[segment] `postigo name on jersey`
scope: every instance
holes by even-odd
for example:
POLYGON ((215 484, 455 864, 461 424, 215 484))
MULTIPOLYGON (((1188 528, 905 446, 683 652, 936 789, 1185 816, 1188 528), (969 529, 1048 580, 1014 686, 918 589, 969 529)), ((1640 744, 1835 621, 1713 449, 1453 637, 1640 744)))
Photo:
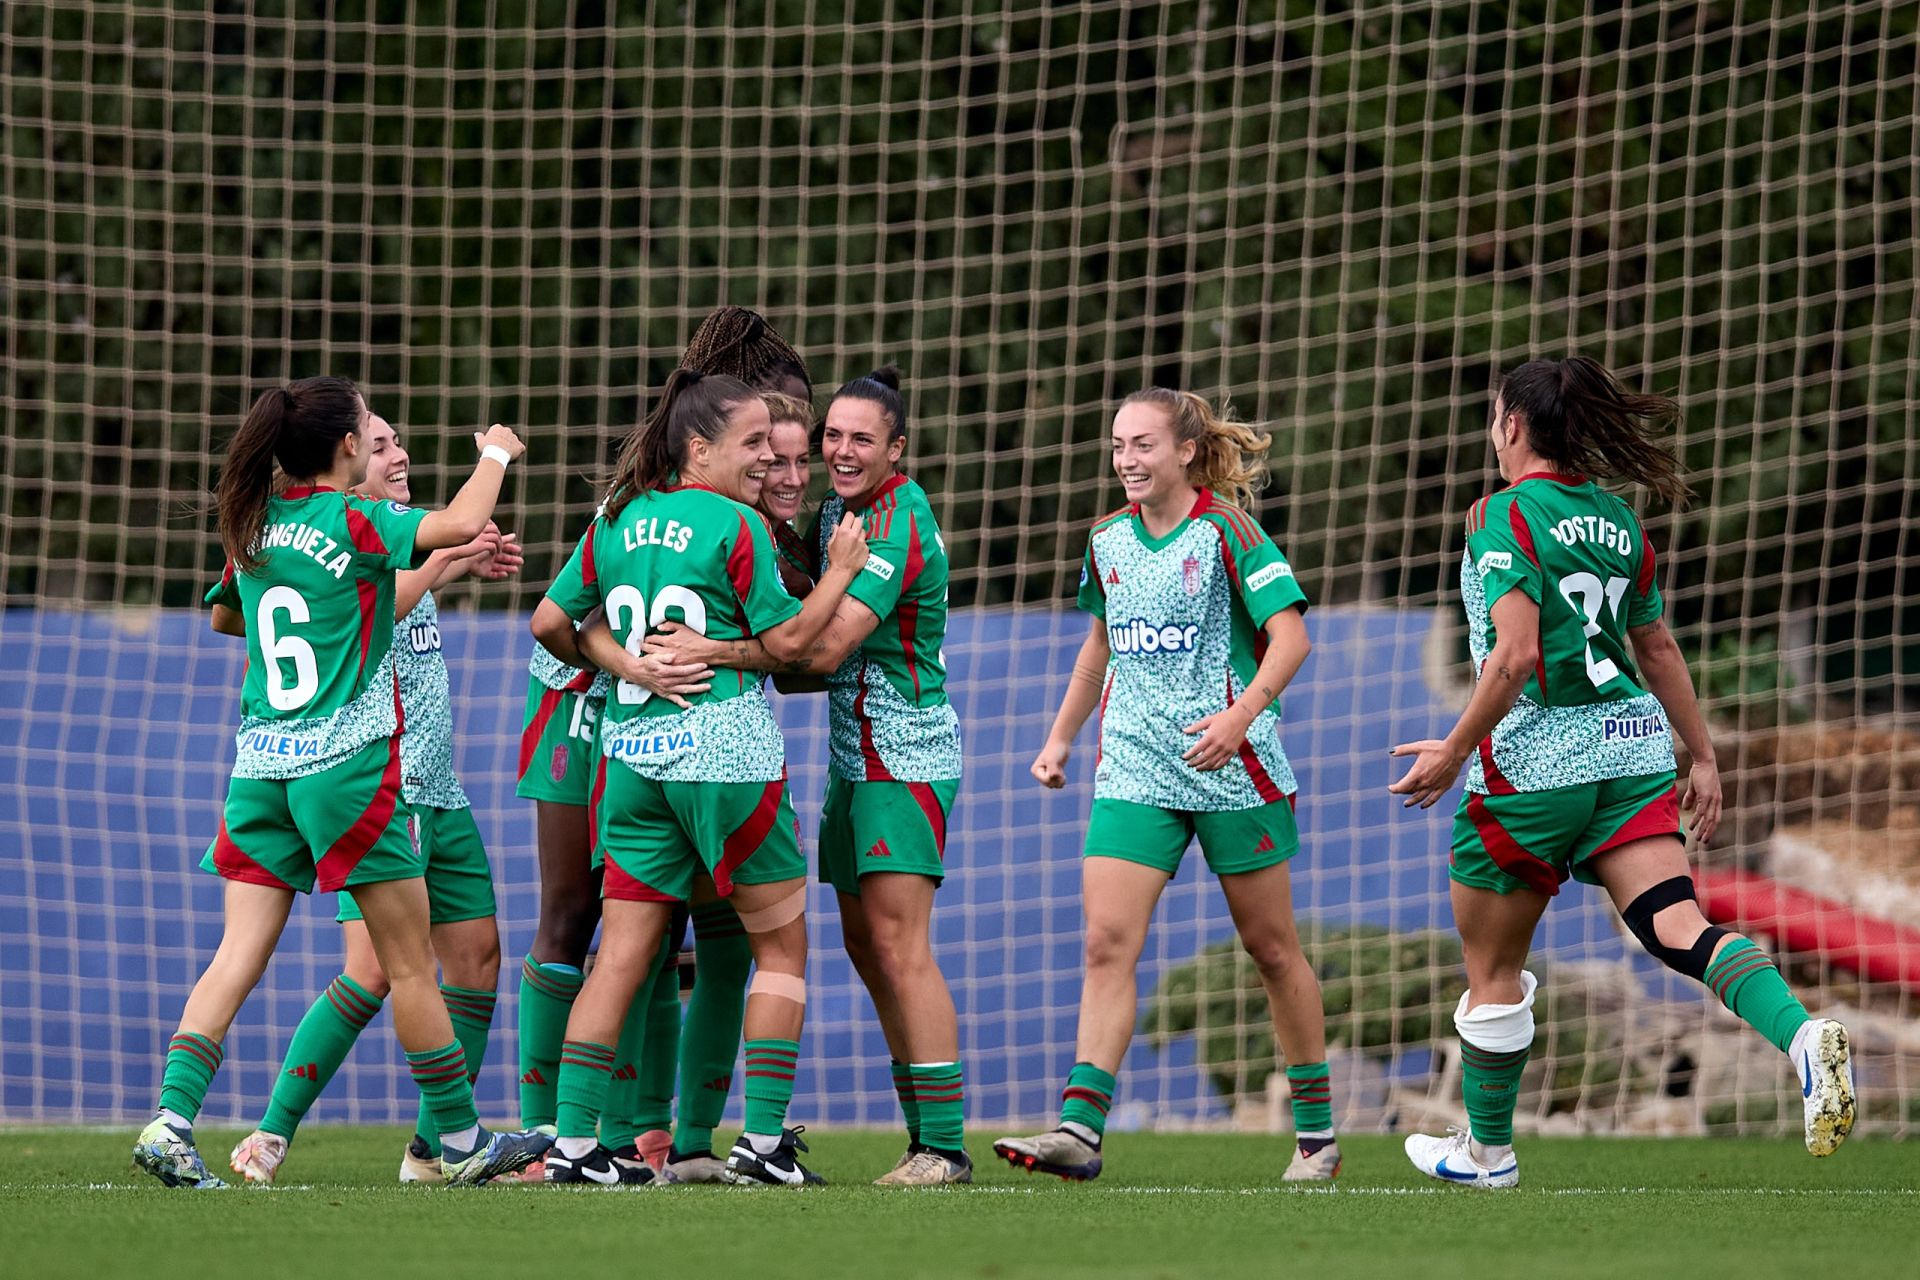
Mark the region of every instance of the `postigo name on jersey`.
POLYGON ((1629 717, 1606 717, 1603 722, 1603 741, 1622 741, 1658 737, 1667 731, 1662 717, 1655 715, 1629 717))
POLYGON ((287 756, 297 758, 318 757, 321 744, 318 739, 298 738, 283 734, 257 730, 245 734, 242 745, 245 749, 266 755, 287 756))
POLYGON ((693 532, 692 528, 676 519, 662 519, 655 517, 647 517, 639 520, 633 525, 622 530, 624 550, 631 552, 647 546, 660 546, 675 552, 685 552, 693 532))
POLYGON ((1197 646, 1199 625, 1159 625, 1139 616, 1128 621, 1108 624, 1110 650, 1118 654, 1145 654, 1193 651, 1197 646))
POLYGON ((612 740, 609 747, 609 758, 616 760, 632 760, 691 752, 697 750, 697 736, 690 728, 639 737, 623 737, 612 740))
POLYGON ((426 623, 409 626, 409 643, 412 652, 416 654, 439 652, 442 648, 442 636, 436 623, 426 623))
POLYGON ((305 523, 281 523, 267 526, 255 547, 256 552, 276 548, 284 548, 309 556, 337 579, 342 579, 351 563, 351 553, 339 549, 339 543, 305 523))
POLYGON ((1588 515, 1563 518, 1549 527, 1549 533, 1560 545, 1569 546, 1579 543, 1593 543, 1624 556, 1631 554, 1632 542, 1630 530, 1600 516, 1588 515))

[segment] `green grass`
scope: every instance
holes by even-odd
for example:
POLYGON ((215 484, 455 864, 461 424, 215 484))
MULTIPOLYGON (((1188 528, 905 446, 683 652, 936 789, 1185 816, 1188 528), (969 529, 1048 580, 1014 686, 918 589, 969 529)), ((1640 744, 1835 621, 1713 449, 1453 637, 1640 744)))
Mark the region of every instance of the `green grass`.
MULTIPOLYGON (((1411 1171, 1393 1137, 1350 1136, 1338 1189, 1300 1192, 1279 1188, 1286 1140, 1239 1136, 1117 1134, 1109 1140, 1109 1173, 1093 1185, 1069 1185, 982 1162, 974 1188, 889 1193, 864 1185, 899 1154, 896 1134, 816 1132, 815 1167, 836 1185, 800 1192, 719 1188, 565 1192, 529 1186, 452 1190, 395 1186, 401 1131, 315 1127, 300 1137, 275 1191, 168 1192, 128 1167, 133 1130, 1 1130, 11 1156, 0 1179, 6 1275, 106 1277, 159 1267, 187 1276, 496 1275, 1086 1277, 1274 1275, 1401 1276, 1786 1276, 1833 1268, 1858 1276, 1908 1274, 1920 1252, 1920 1151, 1885 1142, 1859 1141, 1818 1162, 1789 1140, 1527 1139, 1520 1147, 1526 1184, 1516 1192, 1488 1193, 1434 1185, 1411 1171)), ((239 1134, 205 1131, 202 1150, 223 1156, 239 1134)), ((983 1158, 992 1135, 979 1134, 972 1145, 983 1158)))

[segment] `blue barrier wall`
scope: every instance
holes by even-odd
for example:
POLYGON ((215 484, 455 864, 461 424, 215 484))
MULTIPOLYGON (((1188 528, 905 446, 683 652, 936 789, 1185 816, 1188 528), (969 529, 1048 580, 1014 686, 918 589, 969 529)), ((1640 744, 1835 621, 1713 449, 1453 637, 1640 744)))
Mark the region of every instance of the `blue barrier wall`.
MULTIPOLYGON (((191 984, 219 938, 219 882, 193 868, 213 834, 231 752, 243 649, 190 612, 103 613, 0 611, 0 1119, 131 1116, 152 1106, 162 1052, 191 984)), ((1072 1054, 1079 975, 1078 838, 1090 798, 1092 730, 1084 735, 1064 792, 1044 792, 1027 775, 1088 622, 1076 613, 975 609, 954 614, 947 650, 968 759, 934 921, 938 955, 959 1003, 972 1114, 979 1119, 1049 1115, 1072 1054)), ((1441 734, 1453 719, 1420 674, 1435 614, 1395 610, 1317 609, 1309 618, 1316 649, 1285 701, 1285 742, 1300 778, 1305 854, 1296 862, 1295 899, 1302 913, 1329 921, 1366 920, 1404 929, 1448 926, 1444 858, 1452 804, 1408 814, 1386 795, 1392 743, 1441 734)), ((493 856, 503 909, 503 1000, 478 1094, 489 1117, 512 1117, 514 992, 538 905, 531 806, 512 797, 529 636, 517 617, 444 611, 441 625, 453 676, 461 771, 493 856)), ((884 1044, 840 947, 830 896, 814 888, 812 997, 794 1114, 798 1119, 890 1124, 895 1110, 884 1044)), ((338 966, 332 899, 302 900, 268 977, 235 1024, 207 1115, 256 1118, 293 1025, 338 966)), ((1137 1044, 1126 1063, 1117 1113, 1122 1123, 1216 1117, 1221 1110, 1183 1041, 1162 1052, 1137 1044)), ((1140 976, 1144 992, 1166 968, 1232 932, 1223 903, 1195 853, 1166 893, 1140 976)), ((414 1103, 383 1016, 320 1105, 315 1118, 384 1121, 411 1117, 414 1103)), ((810 842, 824 780, 824 699, 779 698, 797 807, 810 842)), ((1622 947, 1598 894, 1565 894, 1543 924, 1542 946, 1565 956, 1618 957, 1622 947)))

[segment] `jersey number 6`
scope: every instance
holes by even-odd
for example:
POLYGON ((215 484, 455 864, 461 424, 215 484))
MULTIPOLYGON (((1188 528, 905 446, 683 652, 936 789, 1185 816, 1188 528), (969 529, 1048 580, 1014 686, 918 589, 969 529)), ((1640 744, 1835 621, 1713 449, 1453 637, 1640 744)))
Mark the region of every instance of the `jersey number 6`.
POLYGON ((271 706, 278 711, 297 710, 311 701, 318 691, 319 684, 315 651, 308 642, 295 635, 280 636, 275 623, 275 614, 285 611, 289 624, 307 623, 311 617, 308 603, 298 590, 288 585, 277 585, 265 590, 258 603, 257 632, 261 646, 268 699, 271 706), (294 679, 291 687, 284 680, 283 662, 293 663, 294 679))
MULTIPOLYGON (((629 584, 620 584, 607 593, 605 603, 608 626, 616 631, 625 624, 630 627, 624 647, 629 654, 641 656, 647 631, 666 622, 668 610, 679 610, 681 623, 692 631, 704 635, 706 631, 707 615, 704 602, 697 594, 684 587, 671 585, 662 587, 655 595, 650 612, 642 592, 629 584)), ((651 691, 623 680, 615 685, 615 696, 623 705, 642 705, 653 696, 651 691)))

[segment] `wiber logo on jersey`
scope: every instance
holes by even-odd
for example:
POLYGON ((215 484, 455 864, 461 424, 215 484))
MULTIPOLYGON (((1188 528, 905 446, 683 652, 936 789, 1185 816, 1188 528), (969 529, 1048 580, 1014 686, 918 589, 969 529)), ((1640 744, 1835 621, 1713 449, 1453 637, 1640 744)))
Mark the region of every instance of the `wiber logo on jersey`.
POLYGON ((633 760, 692 752, 698 749, 697 736, 692 729, 679 729, 671 731, 635 737, 617 737, 610 744, 608 755, 613 760, 633 760))
POLYGON ((1201 588, 1200 562, 1197 557, 1190 555, 1182 561, 1182 583, 1185 591, 1189 596, 1197 595, 1201 588))
POLYGON ((1292 576, 1291 566, 1283 562, 1275 562, 1256 571, 1247 578, 1248 590, 1257 590, 1280 578, 1292 576))
POLYGON ((1110 649, 1115 654, 1148 654, 1193 651, 1197 646, 1199 625, 1158 625, 1138 616, 1124 622, 1110 622, 1108 626, 1110 649))
POLYGON ((1476 570, 1482 576, 1495 569, 1503 570, 1512 569, 1512 558, 1510 553, 1499 551, 1488 551, 1482 555, 1476 563, 1476 570))
POLYGON ((1666 726, 1662 717, 1657 715, 1624 717, 1608 716, 1603 721, 1603 741, 1620 741, 1655 737, 1666 733, 1666 726))
POLYGON ((253 730, 243 736, 242 745, 245 749, 265 755, 287 756, 297 758, 317 758, 320 753, 321 741, 314 738, 297 738, 289 735, 263 730, 253 730))
POLYGON ((442 639, 437 623, 426 623, 409 626, 409 643, 412 652, 416 654, 439 652, 442 648, 442 639))

